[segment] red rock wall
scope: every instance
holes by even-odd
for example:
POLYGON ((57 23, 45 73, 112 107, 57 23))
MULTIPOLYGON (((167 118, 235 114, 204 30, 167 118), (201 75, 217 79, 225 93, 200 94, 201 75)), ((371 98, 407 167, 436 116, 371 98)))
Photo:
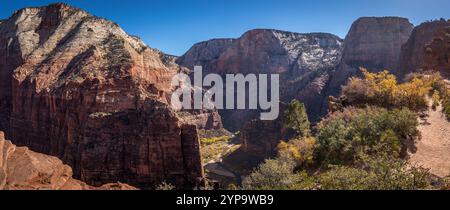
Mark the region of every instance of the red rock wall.
POLYGON ((73 167, 74 176, 95 186, 118 181, 145 188, 151 188, 163 181, 171 182, 181 188, 195 186, 203 176, 198 135, 195 126, 185 127, 192 122, 183 121, 166 103, 171 90, 170 82, 173 75, 182 70, 169 57, 158 51, 147 47, 139 40, 128 35, 115 24, 63 4, 55 4, 47 7, 23 9, 17 12, 8 20, 0 25, 1 58, 0 95, 3 105, 0 111, 2 118, 1 129, 5 129, 9 137, 19 146, 27 146, 38 152, 56 156, 66 163, 73 167))
POLYGON ((424 66, 426 49, 426 45, 430 44, 433 40, 433 38, 437 31, 450 26, 450 22, 443 20, 438 21, 434 21, 423 23, 419 26, 415 27, 407 43, 403 44, 399 62, 397 75, 401 78, 407 75, 407 74, 424 70, 424 66))
POLYGON ((113 190, 134 190, 135 188, 128 185, 119 183, 111 184, 107 184, 97 188, 72 178, 72 170, 68 165, 64 165, 58 158, 34 152, 25 147, 18 147, 5 139, 4 133, 0 131, 0 190, 113 190))
POLYGON ((427 71, 439 72, 445 79, 450 79, 450 21, 448 26, 437 31, 436 31, 431 43, 425 46, 424 64, 423 69, 427 71))

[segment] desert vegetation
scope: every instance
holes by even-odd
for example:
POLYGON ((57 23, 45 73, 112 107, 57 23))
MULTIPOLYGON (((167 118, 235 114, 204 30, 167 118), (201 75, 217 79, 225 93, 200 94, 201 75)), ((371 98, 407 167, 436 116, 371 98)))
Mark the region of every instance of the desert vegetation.
POLYGON ((285 113, 285 126, 296 131, 297 136, 287 141, 281 141, 278 147, 278 155, 274 158, 265 161, 243 180, 242 189, 264 189, 305 190, 313 189, 332 190, 408 190, 432 188, 430 181, 432 176, 427 169, 409 163, 405 158, 408 150, 421 137, 418 129, 420 113, 429 108, 430 100, 434 107, 442 105, 444 114, 450 117, 449 108, 449 90, 447 84, 438 74, 428 75, 411 75, 407 82, 398 83, 396 77, 387 71, 375 73, 362 69, 363 78, 354 77, 350 79, 347 85, 342 88, 342 93, 336 105, 337 109, 331 112, 311 129, 304 106, 301 102, 293 100, 285 113))

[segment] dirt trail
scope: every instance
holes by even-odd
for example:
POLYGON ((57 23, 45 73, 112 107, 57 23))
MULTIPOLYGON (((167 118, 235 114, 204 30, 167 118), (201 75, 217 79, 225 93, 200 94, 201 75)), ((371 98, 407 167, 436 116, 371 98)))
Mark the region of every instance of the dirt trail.
POLYGON ((428 113, 428 117, 424 119, 420 119, 420 124, 419 129, 423 138, 416 144, 417 149, 416 153, 412 154, 411 155, 410 163, 416 164, 425 168, 429 168, 431 173, 440 177, 450 176, 450 123, 442 113, 442 107, 439 107, 435 110, 430 109, 428 113))

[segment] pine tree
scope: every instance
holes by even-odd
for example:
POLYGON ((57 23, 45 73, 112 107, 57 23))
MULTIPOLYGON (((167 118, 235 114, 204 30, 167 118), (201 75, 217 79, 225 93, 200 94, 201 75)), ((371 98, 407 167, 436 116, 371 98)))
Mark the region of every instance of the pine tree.
POLYGON ((295 130, 303 137, 305 137, 309 136, 310 132, 310 123, 308 119, 308 114, 307 116, 305 105, 297 100, 293 100, 289 105, 289 106, 285 112, 285 124, 286 126, 295 130))

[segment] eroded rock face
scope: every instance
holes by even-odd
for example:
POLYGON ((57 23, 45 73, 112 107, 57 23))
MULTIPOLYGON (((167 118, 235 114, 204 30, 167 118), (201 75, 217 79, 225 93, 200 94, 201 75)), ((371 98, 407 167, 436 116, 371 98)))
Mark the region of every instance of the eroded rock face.
POLYGON ((442 30, 450 26, 450 22, 443 20, 438 21, 426 22, 416 27, 415 27, 410 37, 407 42, 402 48, 400 59, 398 67, 398 75, 401 79, 408 74, 414 72, 425 70, 424 67, 425 58, 426 50, 426 46, 432 42, 437 31, 442 30))
MULTIPOLYGON (((56 156, 73 167, 74 175, 89 184, 98 186, 105 183, 120 181, 143 187, 152 187, 165 179, 179 186, 194 185, 203 175, 196 125, 192 126, 176 114, 168 105, 168 99, 172 90, 169 84, 174 74, 186 70, 175 64, 174 58, 148 47, 137 38, 127 34, 116 24, 63 4, 54 4, 46 7, 21 9, 0 25, 0 84, 1 116, 0 126, 17 145, 27 146, 36 151, 56 156)), ((208 115, 201 118, 209 120, 208 115)))
POLYGON ((111 184, 107 184, 97 188, 75 179, 72 176, 72 170, 68 165, 64 165, 58 158, 34 152, 25 147, 18 147, 11 142, 5 139, 4 133, 0 131, 0 190, 134 190, 135 188, 126 184, 119 183, 111 184))
POLYGON ((401 47, 408 39, 413 29, 413 25, 406 18, 388 17, 383 18, 361 18, 354 22, 345 40, 345 48, 342 62, 354 68, 364 67, 373 71, 377 71, 386 70, 395 71, 398 61, 401 47))
MULTIPOLYGON (((328 73, 336 67, 340 61, 343 42, 340 38, 331 34, 320 33, 304 34, 280 31, 276 30, 256 29, 247 32, 238 39, 216 39, 194 45, 188 52, 177 60, 178 64, 191 68, 196 65, 203 66, 203 74, 214 73, 224 76, 228 74, 280 74, 280 94, 280 99, 284 102, 289 102, 295 98, 302 100, 306 105, 312 116, 318 116, 321 109, 315 105, 319 103, 328 79, 328 73)), ((225 127, 236 130, 242 128, 245 123, 259 116, 257 111, 227 110, 220 111, 225 127)))
POLYGON ((433 37, 432 42, 425 47, 424 64, 424 70, 436 71, 440 73, 444 78, 450 79, 450 20, 448 26, 440 29, 436 31, 433 37))
MULTIPOLYGON (((406 43, 413 29, 413 25, 406 18, 392 17, 365 17, 357 20, 353 23, 349 32, 345 39, 345 45, 342 60, 337 70, 332 74, 326 95, 331 95, 336 96, 340 94, 341 86, 347 83, 350 77, 358 75, 360 66, 372 72, 376 72, 384 70, 388 70, 395 74, 401 50, 402 45, 406 43)), ((327 106, 328 102, 326 102, 323 107, 327 106)))

